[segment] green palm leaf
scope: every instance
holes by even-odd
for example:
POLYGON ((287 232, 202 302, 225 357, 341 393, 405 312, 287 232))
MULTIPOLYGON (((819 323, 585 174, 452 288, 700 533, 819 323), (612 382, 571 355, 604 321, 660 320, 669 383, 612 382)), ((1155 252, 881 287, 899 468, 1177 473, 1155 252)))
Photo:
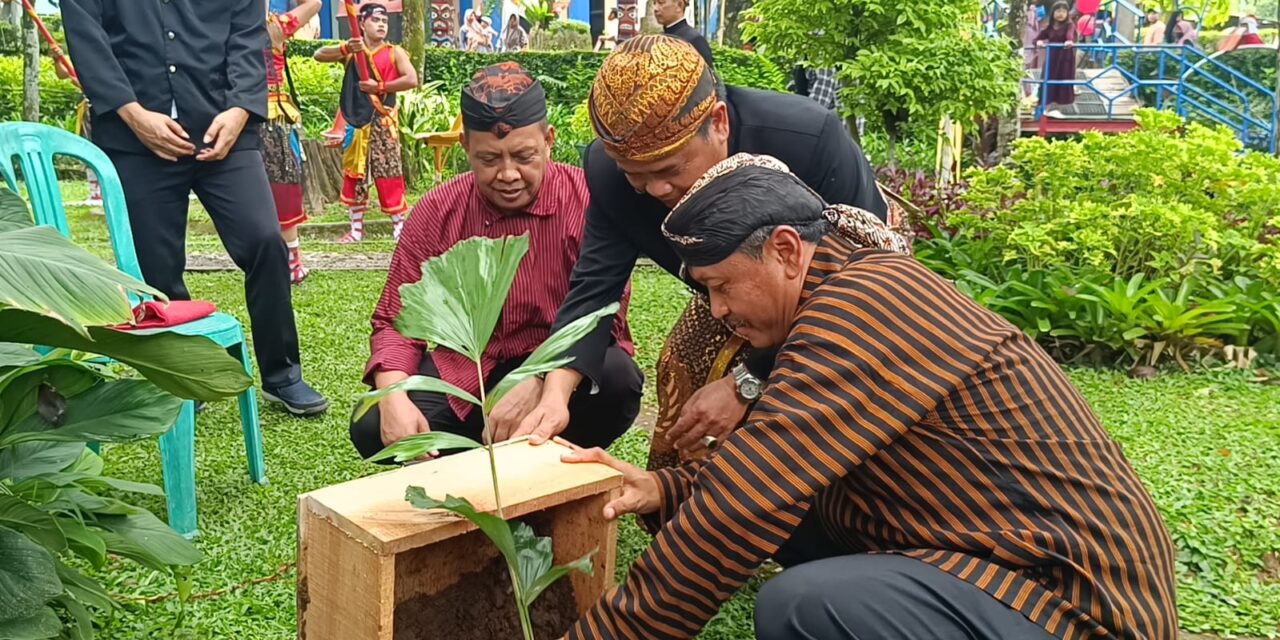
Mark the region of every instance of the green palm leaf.
POLYGON ((7 231, 0 235, 0 244, 5 248, 0 254, 0 306, 30 311, 57 319, 87 338, 86 326, 115 324, 129 321, 132 317, 128 292, 142 293, 164 298, 162 293, 113 268, 91 254, 75 245, 52 228, 42 226, 7 231))
POLYGON ((446 432, 428 432, 408 436, 388 446, 378 453, 368 458, 367 461, 374 462, 393 458, 396 463, 416 460, 434 451, 475 449, 484 446, 466 437, 446 432))
POLYGON ((500 239, 474 238, 462 241, 443 254, 425 261, 422 266, 422 277, 419 282, 403 285, 400 290, 403 308, 394 325, 403 336, 450 348, 474 361, 479 361, 500 315, 519 264, 528 250, 528 234, 517 237, 505 237, 500 239))
POLYGON ((517 368, 506 375, 494 388, 487 397, 484 409, 486 413, 490 412, 500 399, 520 382, 531 376, 548 372, 562 367, 570 363, 572 359, 559 356, 595 329, 601 319, 614 316, 619 308, 619 303, 613 303, 580 318, 563 327, 538 346, 532 354, 517 368))
POLYGON ((353 420, 357 420, 362 417, 382 398, 393 393, 413 391, 420 391, 438 393, 454 396, 476 405, 480 405, 480 401, 471 394, 456 386, 435 377, 415 375, 378 390, 371 391, 362 395, 355 409, 353 420))

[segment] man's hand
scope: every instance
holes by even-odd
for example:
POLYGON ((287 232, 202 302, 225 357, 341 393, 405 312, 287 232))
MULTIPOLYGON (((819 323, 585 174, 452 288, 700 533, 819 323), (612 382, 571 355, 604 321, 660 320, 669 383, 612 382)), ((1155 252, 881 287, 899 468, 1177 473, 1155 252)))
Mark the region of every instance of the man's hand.
POLYGON ((144 108, 136 101, 120 108, 117 112, 138 138, 147 148, 160 158, 174 162, 180 157, 193 155, 195 147, 189 140, 189 136, 181 126, 166 114, 150 111, 144 108))
POLYGON ((522 422, 538 405, 542 392, 542 380, 536 376, 531 376, 518 384, 496 404, 490 416, 490 423, 494 431, 493 442, 501 442, 509 439, 517 433, 522 422))
POLYGON ((537 404, 530 413, 526 416, 517 429, 510 437, 515 438, 529 434, 531 444, 539 445, 562 433, 568 425, 570 417, 567 404, 553 399, 544 399, 537 404))
POLYGON ((624 484, 621 495, 604 506, 603 514, 606 519, 611 520, 628 513, 645 514, 651 513, 661 508, 657 481, 651 473, 628 463, 617 460, 600 448, 582 449, 561 440, 564 445, 573 447, 574 451, 562 456, 562 461, 570 463, 594 462, 607 465, 623 474, 624 484))
POLYGON ((402 392, 388 395, 379 400, 380 422, 380 435, 384 446, 389 446, 411 435, 430 432, 430 426, 426 418, 410 399, 407 393, 402 392))
POLYGON ((283 30, 277 20, 266 20, 266 26, 272 48, 279 49, 283 46, 287 39, 284 35, 283 30))
POLYGON ((362 92, 369 94, 375 94, 379 93, 379 82, 372 79, 364 80, 359 82, 359 87, 362 92))
POLYGON ((362 38, 351 38, 346 42, 348 54, 354 54, 365 50, 364 42, 362 38))
POLYGON ((685 456, 700 448, 703 437, 708 436, 723 439, 741 422, 748 405, 737 395, 734 378, 727 376, 698 389, 686 402, 676 423, 666 435, 666 439, 685 456))
POLYGON ((233 107, 222 112, 215 117, 204 136, 204 143, 212 146, 201 151, 195 158, 200 161, 219 161, 225 158, 227 154, 238 138, 247 122, 249 115, 245 109, 238 107, 233 107))

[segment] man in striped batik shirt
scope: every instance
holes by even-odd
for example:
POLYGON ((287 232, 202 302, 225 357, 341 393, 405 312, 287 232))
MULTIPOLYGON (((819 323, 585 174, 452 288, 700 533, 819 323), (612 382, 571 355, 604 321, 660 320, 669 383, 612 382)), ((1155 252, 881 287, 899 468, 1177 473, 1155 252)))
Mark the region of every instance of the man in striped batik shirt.
POLYGON ((759 591, 754 617, 757 639, 1078 639, 1171 640, 1177 636, 1172 544, 1155 507, 1127 460, 1055 362, 1031 339, 905 254, 874 215, 851 207, 827 205, 774 158, 739 155, 720 163, 692 187, 663 223, 663 232, 684 264, 686 279, 707 293, 709 308, 755 347, 782 347, 762 397, 746 420, 708 460, 650 472, 611 459, 602 450, 575 451, 567 460, 606 462, 625 472, 624 494, 604 508, 605 518, 636 512, 662 526, 651 546, 632 567, 624 584, 603 597, 568 633, 568 638, 691 638, 770 556, 785 568, 759 591))
MULTIPOLYGON (((550 161, 555 132, 547 123, 545 94, 540 84, 513 61, 482 68, 462 92, 463 146, 473 169, 426 194, 414 207, 394 253, 385 287, 372 319, 371 355, 366 368, 366 382, 379 389, 416 374, 438 377, 478 396, 476 366, 462 355, 440 346, 426 355, 423 345, 400 334, 393 324, 401 309, 400 286, 420 280, 422 262, 471 237, 530 236, 529 250, 520 265, 495 330, 481 360, 488 388, 517 366, 549 335, 556 312, 566 295, 582 238, 588 194, 582 169, 550 161)), ((627 298, 624 294, 597 385, 584 385, 566 398, 566 440, 590 446, 607 446, 630 426, 639 411, 643 375, 632 358, 634 351, 625 318, 627 298)), ((370 412, 350 425, 351 440, 364 458, 407 436, 431 430, 451 432, 480 440, 483 417, 468 404, 436 393, 413 392, 388 395, 370 412)), ((496 441, 506 440, 542 396, 542 380, 532 376, 507 394, 491 413, 496 441)))

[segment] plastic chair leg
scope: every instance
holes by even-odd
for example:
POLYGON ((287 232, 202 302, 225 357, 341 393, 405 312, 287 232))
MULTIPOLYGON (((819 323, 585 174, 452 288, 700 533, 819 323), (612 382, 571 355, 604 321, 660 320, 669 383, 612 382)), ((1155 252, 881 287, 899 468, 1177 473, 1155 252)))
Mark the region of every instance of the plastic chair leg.
MULTIPOLYGON (((251 385, 239 395, 238 399, 243 433, 245 442, 249 476, 253 482, 265 485, 266 481, 263 441, 259 417, 255 385, 251 385)), ((253 379, 253 365, 246 343, 242 341, 233 347, 237 351, 246 372, 253 379)))
POLYGON ((194 432, 195 424, 195 405, 193 401, 184 401, 177 420, 173 427, 160 437, 160 447, 163 469, 163 477, 169 516, 169 525, 183 537, 192 538, 197 535, 197 516, 195 482, 194 432))

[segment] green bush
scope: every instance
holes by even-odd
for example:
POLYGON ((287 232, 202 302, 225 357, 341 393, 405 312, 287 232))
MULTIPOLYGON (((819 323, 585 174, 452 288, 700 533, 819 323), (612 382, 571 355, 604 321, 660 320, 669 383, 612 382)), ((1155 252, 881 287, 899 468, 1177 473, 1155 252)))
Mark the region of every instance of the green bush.
MULTIPOLYGON (((1226 36, 1229 30, 1202 30, 1199 35, 1200 44, 1205 51, 1216 51, 1219 44, 1226 36)), ((1273 28, 1271 29, 1260 29, 1260 37, 1267 42, 1273 42, 1276 40, 1277 30, 1273 28)))
POLYGON ((1101 362, 1159 360, 1163 357, 1219 356, 1224 345, 1249 346, 1280 358, 1280 214, 1280 158, 1244 151, 1231 130, 1184 124, 1172 113, 1142 110, 1139 129, 1113 137, 1089 132, 1074 140, 1023 139, 1017 143, 1008 164, 969 172, 966 186, 944 219, 951 231, 937 229, 917 245, 919 259, 1041 341, 1063 360, 1085 359, 1101 362))
MULTIPOLYGON (((75 109, 82 97, 71 81, 57 78, 54 70, 52 61, 48 58, 42 58, 40 83, 41 119, 43 123, 72 130, 74 122, 75 109)), ((23 64, 20 58, 12 56, 0 56, 0 121, 22 120, 23 82, 23 64)))

